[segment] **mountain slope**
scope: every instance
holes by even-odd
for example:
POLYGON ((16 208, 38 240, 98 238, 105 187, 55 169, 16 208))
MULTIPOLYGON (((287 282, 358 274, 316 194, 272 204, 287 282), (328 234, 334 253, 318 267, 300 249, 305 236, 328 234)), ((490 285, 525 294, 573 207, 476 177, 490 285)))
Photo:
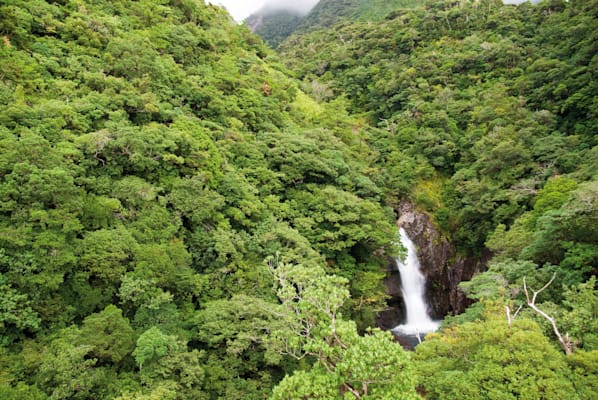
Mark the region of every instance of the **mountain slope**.
MULTIPOLYGON (((0 399, 71 400, 104 399, 131 400, 361 398, 418 400, 417 390, 430 399, 482 399, 490 396, 590 399, 596 398, 598 219, 596 78, 597 0, 548 1, 536 6, 504 7, 499 0, 468 2, 429 1, 411 10, 396 10, 380 21, 349 21, 294 37, 283 45, 285 62, 220 8, 197 0, 11 0, 0 3, 0 373, 0 399), (388 259, 398 256, 396 216, 391 207, 406 198, 431 215, 440 232, 470 258, 491 250, 495 256, 489 270, 462 287, 471 298, 483 300, 461 316, 447 319, 445 330, 428 337, 414 355, 406 354, 390 334, 373 328, 376 312, 384 308, 388 259), (568 356, 561 351, 552 326, 525 307, 516 317, 510 311, 528 304, 521 282, 528 290, 545 286, 535 305, 555 315, 560 331, 572 334, 568 356)), ((450 265, 443 265, 450 280, 458 279, 450 265)))
POLYGON ((282 10, 273 10, 271 11, 257 12, 248 17, 244 22, 251 30, 254 33, 258 34, 270 47, 275 48, 285 39, 293 33, 302 20, 304 16, 292 11, 282 10))
MULTIPOLYGON (((393 197, 408 200, 434 219, 437 229, 457 246, 459 252, 479 261, 472 264, 484 271, 460 285, 469 298, 478 301, 462 315, 446 318, 440 331, 427 337, 414 351, 418 389, 428 399, 484 399, 499 393, 514 398, 533 396, 557 399, 566 397, 589 399, 596 397, 598 339, 596 276, 598 272, 598 112, 597 61, 598 4, 597 0, 544 1, 535 6, 527 2, 516 7, 494 0, 473 1, 427 1, 424 7, 397 11, 378 23, 348 20, 329 29, 316 29, 287 38, 280 50, 283 59, 315 97, 348 99, 353 113, 379 128, 366 138, 393 197), (544 385, 542 376, 550 376, 551 382, 568 375, 556 385, 544 385), (544 361, 527 364, 536 354, 544 361), (522 381, 528 370, 534 378, 522 381)), ((442 266, 450 280, 458 276, 464 264, 450 262, 442 266)), ((439 290, 433 281, 431 291, 439 290)))
POLYGON ((301 14, 295 11, 289 10, 264 8, 247 18, 245 22, 253 32, 261 36, 267 44, 275 48, 293 33, 301 33, 316 29, 329 28, 344 20, 355 20, 378 21, 395 9, 413 7, 422 4, 423 0, 328 0, 321 0, 306 14, 301 14))
MULTIPOLYGON (((344 277, 336 287, 351 293, 342 314, 353 314, 362 328, 371 323, 385 296, 381 283, 386 254, 395 252, 393 214, 381 201, 384 192, 359 143, 362 133, 340 103, 320 105, 301 92, 271 51, 245 27, 237 26, 223 9, 196 1, 14 1, 0 5, 0 226, 0 398, 7 399, 208 399, 229 398, 262 399, 297 364, 267 338, 296 325, 298 321, 277 322, 284 311, 273 287, 275 262, 320 272, 320 282, 337 273, 344 277)), ((389 333, 382 340, 393 346, 389 333)))
POLYGON ((377 21, 383 18, 389 13, 399 8, 408 8, 421 5, 423 0, 338 0, 321 0, 304 19, 297 29, 297 32, 304 32, 321 28, 329 28, 343 20, 362 20, 377 21))
MULTIPOLYGON (((282 48, 283 57, 305 82, 304 87, 323 86, 352 101, 352 112, 368 114, 371 122, 398 134, 397 145, 415 149, 412 156, 425 157, 432 168, 444 176, 453 177, 453 186, 443 193, 455 208, 449 215, 462 215, 445 226, 458 230, 457 235, 475 251, 482 248, 486 237, 497 223, 508 223, 532 198, 525 195, 514 195, 514 187, 526 187, 525 180, 543 175, 538 184, 552 174, 579 172, 584 177, 595 165, 592 153, 595 142, 593 134, 597 119, 593 106, 595 85, 593 31, 595 24, 591 8, 582 2, 511 6, 489 1, 489 8, 478 7, 474 4, 454 5, 440 1, 412 11, 402 11, 375 26, 360 21, 332 30, 321 30, 292 37, 282 48), (499 139, 494 143, 486 137, 495 129, 508 137, 510 132, 521 132, 513 137, 519 156, 504 151, 499 139), (493 104, 503 103, 504 120, 493 114, 483 118, 478 114, 493 104), (562 143, 549 155, 530 151, 549 141, 562 143), (523 126, 533 126, 528 117, 544 127, 522 132, 523 126), (590 164, 569 164, 583 153, 590 164), (490 166, 500 153, 504 163, 490 166), (581 29, 574 35, 567 35, 573 25, 581 29), (479 181, 486 190, 474 194, 480 187, 473 184, 479 181), (535 111, 549 118, 541 122, 535 111), (495 193, 494 201, 487 197, 488 191, 495 193), (519 97, 521 104, 518 109, 515 105, 519 97), (474 201, 469 208, 463 203, 474 201), (492 157, 486 151, 496 151, 492 157), (550 159, 549 168, 543 165, 550 159)), ((379 148, 380 154, 389 154, 389 148, 379 148)))

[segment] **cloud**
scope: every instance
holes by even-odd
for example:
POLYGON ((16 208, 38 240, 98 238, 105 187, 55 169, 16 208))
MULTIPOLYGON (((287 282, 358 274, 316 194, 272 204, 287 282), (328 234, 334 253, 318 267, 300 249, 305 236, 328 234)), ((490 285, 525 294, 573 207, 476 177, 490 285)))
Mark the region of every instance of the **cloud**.
MULTIPOLYGON (((525 2, 529 0, 503 0, 503 3, 508 4, 520 4, 525 2)), ((541 0, 531 0, 531 3, 537 3, 541 0)))
POLYGON ((263 8, 265 10, 271 11, 284 10, 292 11, 301 14, 306 14, 314 7, 318 0, 267 0, 263 8))

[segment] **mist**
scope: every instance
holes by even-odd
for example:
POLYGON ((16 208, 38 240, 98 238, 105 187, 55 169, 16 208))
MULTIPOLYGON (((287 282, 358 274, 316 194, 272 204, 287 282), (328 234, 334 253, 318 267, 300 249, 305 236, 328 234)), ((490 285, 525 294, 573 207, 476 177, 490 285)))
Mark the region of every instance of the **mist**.
MULTIPOLYGON (((503 0, 503 3, 506 4, 520 4, 525 2, 529 0, 503 0)), ((539 2, 541 0, 530 0, 531 2, 531 3, 535 4, 539 2)))
POLYGON ((274 11, 285 10, 294 12, 303 15, 308 13, 318 2, 318 0, 267 0, 261 10, 268 11, 274 11))

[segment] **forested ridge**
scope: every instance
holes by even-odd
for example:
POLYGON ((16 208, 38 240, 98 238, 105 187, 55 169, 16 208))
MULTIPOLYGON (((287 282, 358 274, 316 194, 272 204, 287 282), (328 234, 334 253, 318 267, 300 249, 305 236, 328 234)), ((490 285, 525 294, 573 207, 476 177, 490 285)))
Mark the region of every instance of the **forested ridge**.
POLYGON ((331 28, 338 23, 345 21, 361 20, 362 21, 376 21, 384 18, 390 12, 396 9, 401 8, 412 7, 423 4, 424 0, 320 0, 314 7, 305 17, 297 27, 297 32, 302 33, 320 29, 331 28))
POLYGON ((244 24, 251 29, 251 31, 259 35, 270 47, 275 48, 289 36, 293 33, 302 20, 302 16, 295 11, 281 10, 276 9, 272 10, 266 8, 254 13, 244 20, 244 24))
POLYGON ((296 12, 285 10, 282 4, 275 9, 269 8, 267 2, 265 7, 249 16, 244 22, 270 46, 276 48, 287 38, 292 34, 301 34, 316 30, 330 28, 341 22, 358 20, 372 22, 381 20, 390 12, 398 8, 414 7, 423 4, 425 0, 321 0, 305 15, 300 15, 296 12))
POLYGON ((597 111, 597 2, 576 0, 505 6, 499 1, 426 1, 421 7, 395 9, 383 19, 362 1, 358 19, 290 36, 277 54, 245 27, 236 25, 223 9, 196 0, 84 1, 2 0, 0 10, 0 398, 5 399, 513 399, 594 399, 598 391, 598 301, 595 276, 598 264, 597 111), (385 307, 384 265, 399 252, 393 206, 406 199, 431 216, 440 231, 468 258, 493 255, 487 270, 461 286, 476 303, 463 314, 447 318, 442 329, 411 352, 404 351, 391 334, 374 328, 375 313, 385 307))

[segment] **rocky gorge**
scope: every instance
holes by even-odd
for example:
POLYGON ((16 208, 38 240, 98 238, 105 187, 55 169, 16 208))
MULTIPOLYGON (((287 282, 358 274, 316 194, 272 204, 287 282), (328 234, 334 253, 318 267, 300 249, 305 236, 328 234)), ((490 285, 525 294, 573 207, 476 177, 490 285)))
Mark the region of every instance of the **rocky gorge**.
MULTIPOLYGON (((447 315, 455 315, 464 311, 472 302, 459 287, 460 282, 469 280, 475 273, 483 270, 490 255, 485 254, 478 258, 470 258, 457 254, 456 248, 447 237, 442 234, 434 224, 430 216, 419 210, 410 202, 401 202, 396 208, 398 226, 404 229, 416 246, 422 272, 426 279, 426 288, 425 293, 429 308, 430 316, 435 319, 441 319, 447 315)), ((377 318, 377 325, 383 329, 391 329, 404 321, 404 304, 401 289, 401 283, 396 261, 390 259, 386 269, 387 276, 384 281, 389 297, 387 302, 388 308, 378 313, 377 318)))

